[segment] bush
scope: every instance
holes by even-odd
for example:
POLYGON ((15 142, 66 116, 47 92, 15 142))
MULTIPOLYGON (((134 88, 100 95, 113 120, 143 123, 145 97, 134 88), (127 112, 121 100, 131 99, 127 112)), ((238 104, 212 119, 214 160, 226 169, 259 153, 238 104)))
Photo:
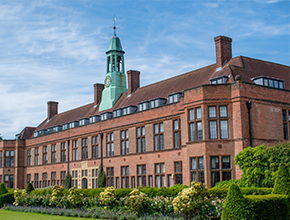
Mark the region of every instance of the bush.
POLYGON ((81 192, 79 191, 74 187, 75 188, 70 188, 69 191, 68 197, 67 197, 69 202, 72 206, 76 208, 80 206, 82 203, 83 198, 83 194, 79 193, 81 192))
POLYGON ((3 183, 0 183, 0 195, 7 194, 8 192, 8 191, 3 183))
POLYGON ((53 191, 53 189, 36 189, 32 191, 31 194, 40 195, 52 195, 53 191))
POLYGON ((116 199, 119 199, 127 196, 131 193, 133 189, 125 188, 120 188, 115 190, 116 199))
POLYGON ((61 207, 61 201, 63 194, 63 190, 65 189, 61 186, 56 185, 53 187, 53 191, 51 199, 49 201, 49 205, 52 206, 61 207))
POLYGON ((144 213, 148 211, 148 206, 149 202, 148 198, 145 194, 141 192, 137 189, 134 189, 129 195, 129 196, 126 201, 125 204, 129 211, 135 214, 137 214, 139 215, 144 213))
POLYGON ((238 185, 239 187, 243 187, 243 184, 241 180, 239 179, 231 179, 229 180, 221 181, 216 184, 213 188, 229 188, 232 183, 234 183, 238 185))
POLYGON ((103 169, 101 169, 99 173, 98 180, 97 179, 98 187, 101 188, 106 187, 106 175, 103 169))
MULTIPOLYGON (((272 193, 273 188, 265 188, 249 187, 240 188, 240 189, 243 195, 267 195, 272 193)), ((214 188, 209 189, 209 193, 214 197, 218 197, 218 198, 222 199, 227 197, 227 194, 229 189, 227 188, 218 188, 212 187, 214 188)))
POLYGON ((26 190, 27 193, 29 193, 34 190, 34 188, 31 182, 30 181, 27 185, 26 190))
POLYGON ((105 206, 106 208, 110 208, 114 207, 116 203, 115 188, 113 187, 108 187, 103 191, 105 192, 100 193, 100 198, 101 204, 105 206))
POLYGON ((65 178, 65 182, 64 187, 66 189, 70 189, 71 187, 71 185, 72 177, 70 173, 68 173, 65 178))
POLYGON ((0 195, 0 208, 1 208, 6 204, 13 204, 14 200, 14 194, 12 193, 5 193, 7 194, 0 195))
POLYGON ((14 195, 15 203, 14 201, 13 205, 18 206, 18 205, 22 205, 22 203, 23 203, 25 199, 28 194, 26 190, 21 190, 17 189, 14 191, 14 195))
POLYGON ((277 194, 288 195, 290 196, 290 177, 288 168, 285 163, 280 163, 278 171, 277 179, 276 177, 274 188, 273 190, 273 194, 277 194))

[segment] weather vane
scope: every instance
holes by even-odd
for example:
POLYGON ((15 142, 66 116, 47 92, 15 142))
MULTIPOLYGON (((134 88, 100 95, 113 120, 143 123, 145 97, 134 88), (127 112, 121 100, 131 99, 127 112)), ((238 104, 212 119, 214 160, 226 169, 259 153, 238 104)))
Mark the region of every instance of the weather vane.
POLYGON ((121 29, 116 27, 118 26, 115 25, 116 18, 114 14, 114 20, 113 18, 114 25, 112 28, 110 25, 110 28, 114 30, 114 36, 116 36, 116 29, 121 29))

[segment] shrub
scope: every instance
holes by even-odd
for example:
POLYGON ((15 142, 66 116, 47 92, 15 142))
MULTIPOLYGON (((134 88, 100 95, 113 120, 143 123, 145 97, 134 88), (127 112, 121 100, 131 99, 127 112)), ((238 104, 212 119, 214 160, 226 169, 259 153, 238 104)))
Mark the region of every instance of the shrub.
POLYGON ((3 183, 0 183, 0 195, 2 195, 8 193, 8 191, 3 183))
POLYGON ((115 190, 116 199, 118 199, 128 196, 132 191, 132 189, 126 188, 120 188, 115 190))
POLYGON ((63 190, 65 189, 61 186, 55 185, 53 188, 52 196, 50 200, 49 199, 49 204, 50 206, 54 206, 61 207, 61 201, 60 201, 63 195, 63 190))
POLYGON ((0 195, 0 208, 4 206, 6 204, 13 204, 14 200, 14 194, 12 193, 5 193, 7 194, 0 195))
POLYGON ((274 188, 272 193, 275 194, 289 195, 290 197, 290 177, 288 168, 285 163, 280 163, 278 171, 277 178, 276 177, 274 188))
POLYGON ((216 184, 213 188, 229 188, 232 183, 234 183, 238 185, 239 187, 243 187, 243 184, 241 180, 239 179, 231 179, 229 180, 221 181, 216 184))
POLYGON ((27 193, 29 193, 34 190, 34 188, 31 182, 30 181, 27 185, 26 190, 27 193))
POLYGON ((80 193, 80 191, 76 190, 75 186, 74 188, 70 188, 69 191, 68 197, 67 197, 70 204, 75 207, 79 207, 82 204, 83 194, 80 193))
POLYGON ((18 206, 18 205, 22 205, 24 200, 27 195, 27 194, 26 190, 21 190, 17 189, 14 191, 14 195, 15 203, 14 201, 13 205, 18 206))
POLYGON ((65 182, 64 187, 66 189, 70 189, 71 187, 71 185, 72 177, 70 173, 68 173, 65 178, 65 182))
POLYGON ((105 206, 105 208, 110 208, 114 207, 115 203, 116 205, 115 189, 114 187, 108 187, 103 191, 105 192, 100 193, 100 198, 101 204, 105 206))
POLYGON ((99 174, 97 182, 98 183, 98 187, 101 188, 106 187, 106 175, 103 169, 101 167, 99 174))
POLYGON ((130 212, 131 210, 131 212, 139 215, 144 213, 148 210, 148 206, 149 202, 148 198, 145 194, 141 192, 137 189, 133 189, 132 193, 131 191, 129 195, 129 196, 125 202, 126 208, 127 206, 130 212))

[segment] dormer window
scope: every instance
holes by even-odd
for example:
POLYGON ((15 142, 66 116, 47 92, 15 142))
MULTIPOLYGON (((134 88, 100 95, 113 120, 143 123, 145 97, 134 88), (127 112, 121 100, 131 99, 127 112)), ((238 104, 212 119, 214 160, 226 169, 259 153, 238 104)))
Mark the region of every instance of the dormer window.
POLYGON ((53 128, 52 127, 47 129, 47 134, 49 134, 53 133, 53 128))
POLYGON ((129 106, 124 108, 123 109, 123 115, 131 114, 137 110, 137 107, 135 106, 129 106))
POLYGON ((228 78, 228 76, 220 76, 213 79, 210 79, 212 85, 213 84, 225 84, 227 82, 228 78))
POLYGON ((62 130, 62 126, 58 126, 60 125, 53 127, 53 132, 57 132, 62 130))
POLYGON ((143 111, 148 109, 148 101, 144 101, 146 102, 138 103, 138 111, 143 111))
POLYGON ((264 76, 260 76, 262 77, 253 78, 252 80, 253 80, 255 84, 264 86, 274 88, 284 89, 285 88, 284 85, 284 80, 272 78, 264 76))
POLYGON ((179 102, 180 101, 180 97, 182 94, 183 93, 180 92, 176 93, 168 95, 168 103, 172 103, 179 102))
POLYGON ((122 116, 122 109, 117 109, 113 111, 113 117, 118 117, 122 116))
POLYGON ((149 101, 151 102, 148 104, 150 104, 150 108, 154 108, 164 105, 164 103, 165 103, 167 99, 163 98, 157 98, 149 101))
POLYGON ((69 128, 73 128, 77 127, 79 123, 77 121, 73 121, 69 123, 69 128))
POLYGON ((94 123, 100 121, 100 116, 98 115, 93 115, 95 116, 90 116, 89 119, 89 123, 94 123))
POLYGON ((45 135, 47 134, 47 130, 45 129, 41 130, 38 132, 39 137, 40 136, 45 135))
POLYGON ((113 115, 112 112, 104 112, 106 113, 102 113, 101 116, 101 120, 106 120, 112 118, 113 115))
POLYGON ((87 118, 82 118, 84 119, 80 119, 79 122, 79 126, 81 126, 85 125, 89 123, 89 119, 87 118))
POLYGON ((69 128, 69 124, 67 123, 62 125, 62 130, 65 130, 69 128))
POLYGON ((39 136, 39 132, 37 131, 34 132, 34 137, 38 137, 39 136))

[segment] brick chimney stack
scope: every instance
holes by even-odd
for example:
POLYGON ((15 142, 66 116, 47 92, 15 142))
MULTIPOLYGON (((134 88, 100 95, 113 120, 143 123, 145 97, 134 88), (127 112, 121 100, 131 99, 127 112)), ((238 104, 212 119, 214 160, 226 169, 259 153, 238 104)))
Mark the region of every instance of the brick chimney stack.
POLYGON ((98 83, 94 84, 94 105, 96 105, 101 101, 102 93, 102 92, 104 88, 104 84, 101 84, 98 83))
POLYGON ((48 106, 47 113, 47 118, 50 119, 55 115, 58 114, 58 102, 50 101, 48 102, 47 103, 47 108, 48 106))
POLYGON ((232 39, 228 37, 224 36, 218 36, 214 38, 216 50, 216 66, 217 68, 221 68, 225 62, 228 62, 232 57, 232 50, 231 45, 232 39))
POLYGON ((136 89, 140 87, 140 72, 138 71, 133 70, 129 70, 128 72, 127 70, 128 84, 128 94, 130 94, 136 89))

